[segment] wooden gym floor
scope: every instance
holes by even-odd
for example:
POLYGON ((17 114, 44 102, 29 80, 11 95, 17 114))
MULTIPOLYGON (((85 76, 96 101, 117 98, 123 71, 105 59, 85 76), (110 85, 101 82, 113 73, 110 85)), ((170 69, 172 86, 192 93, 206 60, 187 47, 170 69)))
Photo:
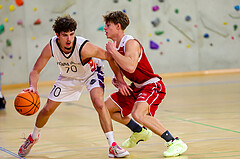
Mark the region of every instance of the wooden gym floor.
MULTIPOLYGON (((167 87, 167 94, 165 99, 157 111, 156 116, 174 136, 179 136, 182 140, 186 142, 189 148, 187 152, 178 157, 173 157, 170 159, 201 159, 218 158, 235 159, 240 158, 240 73, 227 73, 229 74, 201 75, 188 76, 164 77, 164 81, 167 87)), ((101 159, 108 158, 108 144, 98 122, 98 116, 91 103, 88 92, 84 90, 83 94, 78 102, 70 102, 62 104, 56 111, 41 132, 41 139, 33 148, 31 152, 26 158, 39 159, 101 159)), ((2 92, 7 100, 6 110, 0 110, 0 159, 4 158, 13 159, 18 158, 17 153, 19 146, 23 143, 24 133, 26 138, 32 131, 37 114, 27 117, 19 115, 15 110, 13 104, 15 96, 24 88, 12 88, 10 89, 3 89, 2 92)), ((157 159, 164 158, 162 154, 165 148, 163 139, 154 134, 148 141, 142 142, 137 146, 128 150, 130 153, 129 159, 157 159)), ((115 139, 120 144, 131 135, 130 129, 113 121, 115 139)), ((41 109, 47 99, 51 86, 42 86, 38 88, 41 96, 41 109)), ((109 81, 106 85, 106 89, 105 93, 106 97, 115 90, 109 81)))

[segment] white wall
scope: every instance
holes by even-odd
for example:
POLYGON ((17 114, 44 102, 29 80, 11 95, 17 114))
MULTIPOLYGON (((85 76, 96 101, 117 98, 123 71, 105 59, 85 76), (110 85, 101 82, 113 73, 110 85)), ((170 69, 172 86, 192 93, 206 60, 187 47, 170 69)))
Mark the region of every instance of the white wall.
MULTIPOLYGON (((41 51, 55 33, 52 30, 53 19, 66 13, 71 15, 78 23, 77 34, 89 39, 91 42, 104 48, 107 41, 103 32, 96 30, 102 25, 104 25, 102 15, 111 10, 125 10, 129 16, 131 21, 130 25, 126 31, 126 34, 131 34, 137 38, 143 45, 154 69, 157 73, 196 71, 203 70, 236 68, 240 67, 240 44, 240 27, 235 32, 232 25, 240 25, 240 12, 234 9, 234 5, 240 5, 240 0, 166 0, 163 3, 158 0, 118 0, 118 4, 112 0, 24 0, 24 5, 18 7, 13 0, 0 0, 0 9, 0 24, 5 25, 5 31, 0 36, 0 72, 3 72, 2 81, 2 85, 21 83, 28 82, 28 77, 29 73, 41 51), (158 50, 152 50, 149 45, 150 39, 161 45, 158 50), (157 18, 160 18, 160 23, 156 28, 150 23, 157 18), (39 18, 43 22, 39 25, 33 25, 34 21, 39 18), (153 33, 157 30, 164 31, 164 34, 158 36, 153 33), (152 10, 152 6, 158 5, 160 9, 154 13, 152 10), (6 44, 6 39, 11 40, 12 46, 7 48, 6 44), (15 6, 15 10, 10 13, 9 8, 11 4, 15 6), (171 18, 173 23, 178 23, 177 27, 175 27, 168 22, 171 18), (16 25, 19 19, 23 19, 23 25, 16 25), (187 15, 191 16, 191 21, 184 21, 187 15), (207 39, 203 37, 206 32, 211 36, 207 39), (202 19, 209 21, 206 27, 202 21, 202 19), (14 28, 14 31, 9 31, 10 26, 14 28), (181 32, 176 28, 181 28, 184 32, 181 32), (175 13, 175 9, 179 10, 178 14, 175 13), (8 17, 8 22, 3 21, 8 17), (234 15, 234 19, 229 15, 234 15), (170 39, 169 43, 165 39, 170 39), (189 37, 194 39, 190 41, 189 37)), ((55 80, 59 73, 58 69, 53 58, 48 65, 42 72, 40 76, 40 81, 55 80)), ((112 72, 105 62, 105 72, 106 76, 111 76, 112 72)))

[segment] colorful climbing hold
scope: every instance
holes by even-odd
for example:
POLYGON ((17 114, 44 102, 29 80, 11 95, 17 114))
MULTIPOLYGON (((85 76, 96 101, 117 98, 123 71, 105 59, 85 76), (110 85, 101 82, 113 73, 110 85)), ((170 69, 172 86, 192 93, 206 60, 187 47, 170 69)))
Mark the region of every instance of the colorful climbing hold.
POLYGON ((126 10, 125 9, 121 10, 125 13, 126 13, 126 10))
POLYGON ((235 24, 234 26, 233 24, 234 31, 236 31, 238 27, 239 26, 235 24))
POLYGON ((159 47, 159 45, 153 41, 151 39, 150 41, 150 48, 153 49, 158 49, 159 47))
POLYGON ((179 10, 177 9, 175 9, 175 13, 178 14, 179 12, 179 10))
POLYGON ((3 24, 1 24, 0 27, 0 34, 2 34, 3 33, 5 28, 3 24))
POLYGON ((226 22, 222 23, 225 25, 228 25, 228 23, 226 22))
POLYGON ((76 15, 78 13, 75 11, 74 10, 73 15, 76 15))
POLYGON ((17 22, 18 25, 22 25, 23 23, 22 19, 19 19, 17 22))
POLYGON ((10 27, 9 30, 12 31, 14 30, 13 27, 10 27))
POLYGON ((168 42, 170 42, 170 39, 168 38, 165 40, 168 42))
POLYGON ((159 10, 159 6, 156 5, 152 7, 152 10, 155 11, 159 10))
POLYGON ((15 10, 15 6, 14 5, 10 5, 9 9, 10 11, 14 11, 15 10))
POLYGON ((159 25, 160 21, 160 19, 158 18, 154 19, 156 20, 151 21, 152 25, 155 27, 159 25))
POLYGON ((150 37, 153 35, 150 33, 147 35, 150 37))
POLYGON ((188 14, 185 18, 186 21, 190 21, 191 19, 191 18, 188 14))
POLYGON ((37 38, 33 36, 32 39, 33 40, 35 40, 37 38))
POLYGON ((15 0, 15 2, 17 5, 18 6, 22 6, 24 4, 23 0, 15 0))
POLYGON ((160 35, 164 33, 164 31, 155 31, 155 32, 156 35, 160 35))
POLYGON ((205 38, 209 38, 209 34, 207 33, 206 33, 202 36, 205 38))
POLYGON ((239 11, 240 8, 239 5, 235 5, 234 7, 236 11, 239 11))
POLYGON ((37 10, 36 6, 33 10, 33 11, 37 11, 37 10))
POLYGON ((6 39, 6 45, 9 47, 12 45, 10 40, 8 39, 6 39))
POLYGON ((2 9, 2 5, 0 5, 0 9, 2 9))
POLYGON ((41 24, 41 21, 42 20, 38 19, 34 22, 34 25, 38 25, 41 24))
POLYGON ((104 25, 101 26, 96 30, 100 31, 104 31, 104 25))
POLYGON ((8 18, 5 18, 4 21, 7 22, 8 22, 8 18))

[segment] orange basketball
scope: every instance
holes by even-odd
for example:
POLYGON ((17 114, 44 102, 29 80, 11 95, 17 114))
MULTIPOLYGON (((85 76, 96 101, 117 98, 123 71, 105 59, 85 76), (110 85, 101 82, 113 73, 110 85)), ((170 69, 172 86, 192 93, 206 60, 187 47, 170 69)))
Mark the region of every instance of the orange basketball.
POLYGON ((22 91, 24 92, 19 93, 16 97, 14 102, 15 108, 17 111, 17 112, 21 114, 21 115, 28 116, 35 114, 38 110, 40 106, 40 99, 38 95, 32 92, 26 92, 22 91))

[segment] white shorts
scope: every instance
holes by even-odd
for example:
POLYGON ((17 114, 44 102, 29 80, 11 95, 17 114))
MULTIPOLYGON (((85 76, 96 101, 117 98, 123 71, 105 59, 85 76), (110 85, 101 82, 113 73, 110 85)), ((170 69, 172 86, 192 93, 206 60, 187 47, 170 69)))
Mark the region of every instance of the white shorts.
POLYGON ((99 87, 100 87, 104 89, 104 74, 101 69, 101 67, 98 67, 96 71, 87 79, 83 80, 75 79, 67 77, 62 76, 60 75, 58 79, 55 83, 50 93, 48 98, 53 101, 60 102, 78 101, 83 90, 83 89, 85 85, 89 92, 94 88, 99 87))

